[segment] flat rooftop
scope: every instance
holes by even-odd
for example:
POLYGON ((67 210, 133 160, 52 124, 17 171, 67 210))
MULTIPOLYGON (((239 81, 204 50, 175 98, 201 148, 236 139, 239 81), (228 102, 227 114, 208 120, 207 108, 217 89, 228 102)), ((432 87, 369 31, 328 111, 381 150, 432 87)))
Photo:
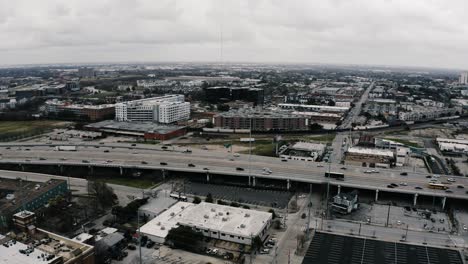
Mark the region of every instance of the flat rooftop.
POLYGON ((106 131, 104 130, 119 131, 125 131, 145 133, 154 133, 165 134, 184 128, 184 126, 164 125, 152 122, 131 122, 108 120, 102 121, 84 126, 89 129, 89 128, 101 130, 106 131))
POLYGON ((314 143, 304 142, 298 142, 291 146, 291 149, 300 150, 311 151, 315 150, 320 151, 324 151, 325 147, 325 144, 314 143))
POLYGON ((6 241, 8 242, 3 242, 0 248, 0 264, 31 264, 48 263, 52 263, 57 260, 60 256, 53 256, 44 251, 37 249, 27 254, 21 253, 20 250, 27 250, 28 246, 27 245, 17 241, 13 242, 13 240, 6 241))
POLYGON ((423 264, 432 263, 455 264, 464 264, 459 251, 451 249, 415 245, 403 243, 392 242, 326 233, 322 232, 316 232, 304 258, 302 264, 327 264, 331 263, 340 264, 353 264, 368 263, 391 264, 423 264))
POLYGON ((198 228, 239 236, 249 237, 252 235, 257 235, 263 228, 273 215, 271 213, 208 203, 203 202, 199 204, 195 204, 186 202, 178 202, 170 208, 153 219, 145 225, 141 227, 141 232, 147 234, 165 238, 170 229, 182 225, 192 226, 198 228))
POLYGON ((394 155, 394 153, 392 151, 380 149, 367 148, 355 147, 350 147, 347 152, 351 154, 356 154, 371 155, 384 156, 393 157, 394 155))
POLYGON ((46 182, 40 182, 28 181, 21 179, 12 179, 2 178, 0 173, 0 213, 9 212, 14 212, 18 210, 22 205, 31 201, 35 199, 40 195, 49 191, 62 184, 67 182, 65 180, 51 179, 46 182))

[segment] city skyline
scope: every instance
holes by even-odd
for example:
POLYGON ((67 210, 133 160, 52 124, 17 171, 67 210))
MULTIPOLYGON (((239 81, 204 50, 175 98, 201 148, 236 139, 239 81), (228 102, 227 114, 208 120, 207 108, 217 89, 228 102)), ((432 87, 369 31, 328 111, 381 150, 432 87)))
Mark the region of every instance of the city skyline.
POLYGON ((464 23, 463 10, 468 9, 468 3, 461 1, 385 1, 295 1, 286 3, 271 1, 252 2, 246 1, 199 1, 157 2, 145 1, 133 2, 121 1, 117 3, 103 2, 90 4, 84 1, 63 3, 52 1, 38 4, 30 1, 0 1, 0 54, 3 65, 71 63, 134 62, 199 62, 210 61, 215 62, 288 63, 380 65, 460 69, 468 69, 468 64, 462 55, 468 52, 468 26, 464 23))

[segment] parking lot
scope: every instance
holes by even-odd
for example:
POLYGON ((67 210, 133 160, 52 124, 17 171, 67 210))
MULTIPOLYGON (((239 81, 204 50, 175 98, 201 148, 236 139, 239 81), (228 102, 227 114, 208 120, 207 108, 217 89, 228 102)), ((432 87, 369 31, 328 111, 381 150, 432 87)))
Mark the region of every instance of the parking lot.
POLYGON ((208 193, 212 193, 213 198, 231 201, 236 201, 240 203, 246 203, 255 205, 279 208, 285 208, 293 193, 283 191, 263 190, 242 187, 218 185, 195 183, 190 183, 185 191, 194 195, 206 196, 208 193))
POLYGON ((361 203, 359 210, 349 215, 341 216, 340 218, 378 225, 386 225, 387 221, 387 214, 388 216, 388 226, 396 228, 407 229, 407 225, 410 230, 423 230, 437 232, 450 232, 451 228, 451 223, 448 216, 442 212, 438 212, 428 211, 420 209, 416 210, 408 207, 390 206, 390 215, 389 213, 389 205, 373 204, 365 204, 361 203))

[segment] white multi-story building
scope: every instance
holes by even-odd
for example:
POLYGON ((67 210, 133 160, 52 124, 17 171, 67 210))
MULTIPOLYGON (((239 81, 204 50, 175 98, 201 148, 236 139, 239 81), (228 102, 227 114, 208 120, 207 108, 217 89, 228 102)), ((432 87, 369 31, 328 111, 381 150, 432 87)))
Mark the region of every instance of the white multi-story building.
POLYGON ((468 72, 464 72, 460 74, 459 81, 460 84, 466 84, 464 85, 468 84, 468 72))
POLYGON ((161 123, 172 123, 177 121, 186 120, 190 118, 190 103, 184 101, 184 95, 165 95, 167 96, 149 98, 125 102, 116 104, 115 109, 115 117, 117 121, 153 121, 161 123))

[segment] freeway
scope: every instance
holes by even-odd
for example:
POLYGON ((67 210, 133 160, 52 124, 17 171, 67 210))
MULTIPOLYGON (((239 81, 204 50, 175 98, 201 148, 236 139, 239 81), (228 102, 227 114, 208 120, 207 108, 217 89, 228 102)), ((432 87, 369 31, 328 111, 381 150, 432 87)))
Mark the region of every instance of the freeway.
MULTIPOLYGON (((450 192, 426 188, 428 183, 427 174, 412 172, 407 172, 407 176, 400 175, 401 171, 382 169, 375 173, 366 173, 367 168, 352 166, 345 166, 338 164, 330 164, 288 160, 284 162, 277 158, 258 156, 252 156, 250 160, 248 155, 240 155, 233 157, 231 153, 213 151, 195 150, 191 153, 185 153, 181 150, 174 147, 173 151, 165 151, 151 147, 126 146, 122 144, 122 146, 92 145, 79 145, 76 152, 58 151, 48 146, 38 146, 30 145, 26 147, 15 147, 0 145, 1 158, 0 164, 27 164, 93 166, 134 168, 192 172, 229 175, 240 176, 252 176, 258 178, 264 178, 311 183, 326 183, 328 179, 332 185, 362 189, 377 190, 391 192, 443 197, 450 197, 460 199, 468 199, 468 196, 463 188, 457 188, 458 185, 468 187, 468 179, 456 176, 456 182, 451 185, 450 192), (345 177, 344 181, 325 178, 324 174, 330 167, 330 171, 343 172, 345 177), (265 174, 263 168, 269 168, 273 173, 265 174), (389 189, 388 185, 393 183, 400 186, 389 189), (189 167, 188 164, 194 164, 196 167, 189 167), (161 165, 161 161, 167 163, 167 165, 161 165)), ((447 183, 449 176, 441 176, 439 180, 447 183)))

